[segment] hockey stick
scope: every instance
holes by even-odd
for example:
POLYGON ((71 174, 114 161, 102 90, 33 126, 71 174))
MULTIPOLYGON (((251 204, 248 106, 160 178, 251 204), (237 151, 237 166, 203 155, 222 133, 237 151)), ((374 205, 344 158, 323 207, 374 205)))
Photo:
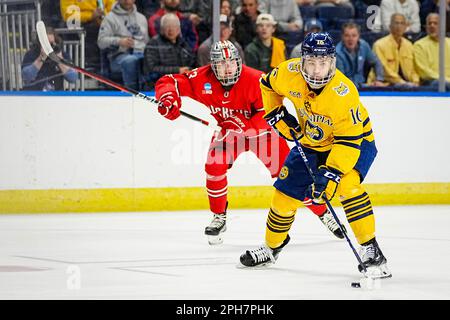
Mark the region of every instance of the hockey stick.
MULTIPOLYGON (((39 41, 46 55, 53 61, 59 64, 62 64, 72 68, 78 72, 97 80, 98 81, 104 83, 121 91, 131 94, 136 97, 140 98, 160 106, 160 101, 143 93, 131 88, 126 87, 102 76, 91 72, 79 67, 68 61, 64 59, 59 57, 54 51, 48 39, 45 25, 43 21, 38 21, 36 24, 36 29, 39 41)), ((216 130, 220 130, 217 126, 195 116, 180 110, 181 115, 190 119, 201 123, 216 130)))
MULTIPOLYGON (((329 200, 328 200, 324 194, 323 198, 327 206, 345 237, 357 260, 360 265, 364 271, 364 274, 366 274, 367 270, 360 257, 356 251, 345 230, 342 225, 329 200)), ((315 176, 312 170, 308 160, 298 140, 295 135, 295 132, 291 129, 290 131, 296 146, 310 175, 315 184, 315 176)))

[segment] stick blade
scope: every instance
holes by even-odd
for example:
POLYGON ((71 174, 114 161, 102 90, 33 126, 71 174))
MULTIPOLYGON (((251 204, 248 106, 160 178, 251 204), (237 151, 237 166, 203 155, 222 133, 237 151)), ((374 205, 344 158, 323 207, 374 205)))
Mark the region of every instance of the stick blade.
POLYGON ((45 25, 43 21, 38 21, 36 24, 36 29, 39 41, 44 51, 47 56, 51 54, 53 52, 53 48, 52 48, 50 43, 48 39, 45 25))

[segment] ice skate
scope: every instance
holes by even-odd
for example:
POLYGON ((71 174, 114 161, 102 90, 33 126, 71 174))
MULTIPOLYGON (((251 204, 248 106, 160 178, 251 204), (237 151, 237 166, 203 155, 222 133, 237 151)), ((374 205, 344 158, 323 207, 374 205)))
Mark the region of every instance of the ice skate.
POLYGON ((392 275, 387 266, 387 260, 384 256, 375 239, 373 239, 361 247, 359 252, 361 259, 366 269, 365 273, 361 265, 358 265, 358 270, 362 273, 367 277, 375 279, 389 278, 393 276, 392 275))
POLYGON ((215 245, 222 244, 223 242, 223 234, 226 230, 226 215, 225 213, 223 214, 214 214, 213 220, 211 222, 205 229, 205 235, 207 235, 208 239, 208 243, 211 245, 215 245))
MULTIPOLYGON (((337 238, 342 239, 344 238, 344 235, 338 224, 329 210, 327 209, 323 215, 319 217, 320 221, 334 234, 337 238)), ((344 232, 346 232, 346 228, 342 225, 344 232)))
POLYGON ((257 267, 264 266, 268 264, 274 264, 276 261, 280 252, 281 252, 284 246, 286 246, 290 239, 289 234, 282 244, 279 248, 272 249, 265 244, 255 249, 249 250, 240 256, 240 263, 245 267, 257 267))

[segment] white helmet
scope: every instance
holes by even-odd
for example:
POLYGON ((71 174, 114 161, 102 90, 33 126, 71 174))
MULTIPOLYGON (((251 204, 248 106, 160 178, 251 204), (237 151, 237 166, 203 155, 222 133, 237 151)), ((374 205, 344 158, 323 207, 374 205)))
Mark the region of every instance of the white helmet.
POLYGON ((228 40, 223 41, 219 41, 213 44, 210 53, 211 66, 213 71, 215 75, 218 80, 224 87, 234 85, 239 79, 242 69, 242 60, 237 49, 233 43, 228 40))

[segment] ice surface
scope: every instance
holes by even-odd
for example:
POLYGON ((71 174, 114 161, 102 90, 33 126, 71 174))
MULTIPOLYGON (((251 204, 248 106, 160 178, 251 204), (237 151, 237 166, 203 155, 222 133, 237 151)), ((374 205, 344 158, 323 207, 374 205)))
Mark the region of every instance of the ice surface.
MULTIPOLYGON (((290 233, 292 240, 280 255, 276 264, 265 269, 240 269, 236 267, 241 253, 263 243, 267 210, 229 210, 228 228, 223 246, 209 246, 203 232, 212 217, 207 211, 64 214, 0 215, 0 299, 161 299, 165 300, 200 299, 210 300, 231 299, 284 299, 450 299, 450 206, 394 206, 390 207, 375 207, 378 241, 387 259, 394 278, 382 280, 379 289, 367 291, 350 287, 351 283, 362 278, 357 269, 357 261, 345 240, 339 240, 326 230, 317 217, 305 209, 300 209, 290 233)), ((335 208, 340 218, 344 220, 342 208, 335 208)))

